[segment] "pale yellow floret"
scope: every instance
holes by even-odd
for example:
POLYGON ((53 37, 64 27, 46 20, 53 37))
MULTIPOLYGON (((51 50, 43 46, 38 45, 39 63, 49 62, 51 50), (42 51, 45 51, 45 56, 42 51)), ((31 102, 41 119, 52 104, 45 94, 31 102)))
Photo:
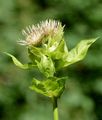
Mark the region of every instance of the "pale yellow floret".
POLYGON ((43 39, 44 36, 49 36, 53 37, 57 35, 58 34, 63 34, 63 28, 60 22, 55 20, 48 20, 40 22, 40 24, 35 25, 37 26, 33 25, 28 27, 26 27, 26 30, 22 30, 22 34, 25 36, 25 40, 21 40, 18 42, 22 45, 37 45, 41 43, 43 39))

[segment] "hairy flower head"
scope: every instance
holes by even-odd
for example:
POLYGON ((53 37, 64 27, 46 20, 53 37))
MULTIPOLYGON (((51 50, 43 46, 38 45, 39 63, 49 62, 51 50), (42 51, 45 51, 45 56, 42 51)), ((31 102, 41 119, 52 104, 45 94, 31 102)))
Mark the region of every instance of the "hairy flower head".
POLYGON ((41 44, 43 42, 44 38, 49 37, 53 38, 53 39, 55 38, 56 40, 56 35, 58 39, 61 39, 63 35, 63 28, 64 28, 59 21, 53 20, 45 20, 47 21, 43 21, 36 25, 36 26, 34 25, 27 27, 26 30, 22 30, 22 34, 25 36, 25 40, 21 40, 18 42, 22 45, 26 45, 30 46, 34 45, 35 46, 41 44))

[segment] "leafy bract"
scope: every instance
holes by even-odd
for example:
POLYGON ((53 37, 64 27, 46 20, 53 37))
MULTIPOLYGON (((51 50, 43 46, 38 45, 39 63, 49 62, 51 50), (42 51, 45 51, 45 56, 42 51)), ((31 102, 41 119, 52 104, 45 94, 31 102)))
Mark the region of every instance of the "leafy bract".
POLYGON ((36 64, 36 60, 39 61, 40 61, 41 50, 40 49, 35 47, 30 47, 32 48, 28 48, 28 53, 29 57, 33 63, 34 64, 36 64))
POLYGON ((52 78, 45 80, 41 81, 34 78, 32 82, 32 86, 30 86, 30 89, 36 91, 36 92, 44 95, 50 97, 61 97, 59 96, 63 93, 65 86, 65 78, 52 78))
POLYGON ((55 72, 55 68, 53 62, 51 58, 43 54, 41 56, 41 61, 40 62, 36 61, 37 63, 37 65, 40 71, 47 77, 52 77, 53 76, 55 72))
POLYGON ((68 66, 81 60, 84 59, 85 56, 87 52, 89 47, 97 40, 97 38, 95 39, 83 40, 77 44, 77 46, 70 51, 68 52, 67 56, 63 57, 64 58, 60 61, 58 61, 57 65, 57 69, 61 69, 60 68, 68 66))
POLYGON ((62 59, 62 57, 68 54, 68 50, 65 42, 64 39, 62 39, 59 44, 55 45, 57 46, 54 45, 49 48, 50 53, 53 60, 54 59, 55 60, 56 58, 56 60, 61 59, 62 59))
POLYGON ((40 57, 41 53, 42 55, 43 49, 42 48, 36 47, 32 46, 34 47, 30 47, 28 48, 30 52, 34 55, 38 57, 40 57))
POLYGON ((27 64, 22 64, 17 58, 10 54, 5 52, 5 54, 11 57, 13 61, 16 66, 22 69, 28 69, 32 67, 34 67, 34 65, 29 63, 27 64))

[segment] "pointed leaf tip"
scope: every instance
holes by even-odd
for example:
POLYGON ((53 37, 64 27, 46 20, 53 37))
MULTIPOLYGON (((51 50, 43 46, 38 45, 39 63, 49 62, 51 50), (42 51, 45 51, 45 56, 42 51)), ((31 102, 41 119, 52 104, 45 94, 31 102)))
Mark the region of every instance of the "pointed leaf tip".
MULTIPOLYGON (((63 65, 62 63, 63 67, 65 67, 69 65, 73 64, 83 59, 84 59, 84 58, 86 55, 89 48, 98 38, 93 39, 83 40, 78 43, 77 46, 70 51, 69 52, 65 59, 63 61, 63 65)), ((60 64, 59 65, 60 67, 60 64)))
POLYGON ((17 58, 10 54, 6 52, 3 53, 5 54, 12 58, 12 60, 17 67, 24 69, 28 69, 29 68, 28 64, 22 64, 17 58))

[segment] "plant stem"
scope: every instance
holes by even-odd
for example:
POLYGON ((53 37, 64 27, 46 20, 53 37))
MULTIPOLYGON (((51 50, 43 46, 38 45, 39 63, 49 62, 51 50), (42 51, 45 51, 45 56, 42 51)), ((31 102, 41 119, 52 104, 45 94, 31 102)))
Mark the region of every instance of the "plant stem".
POLYGON ((57 98, 55 97, 52 98, 53 104, 53 110, 54 120, 58 120, 58 111, 57 98))

